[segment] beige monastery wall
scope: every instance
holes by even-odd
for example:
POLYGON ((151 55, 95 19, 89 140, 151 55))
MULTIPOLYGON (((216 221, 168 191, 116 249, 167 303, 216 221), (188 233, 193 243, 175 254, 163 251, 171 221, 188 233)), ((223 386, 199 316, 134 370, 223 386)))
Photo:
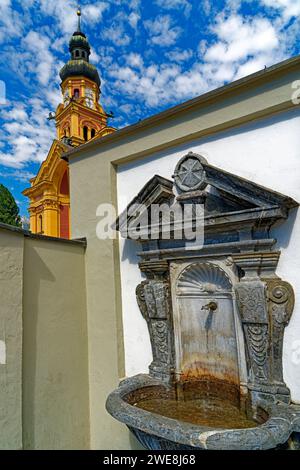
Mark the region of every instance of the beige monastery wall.
POLYGON ((89 449, 89 396, 85 280, 85 244, 38 237, 29 237, 21 231, 11 231, 0 226, 0 288, 1 298, 0 321, 0 372, 0 449, 89 449))

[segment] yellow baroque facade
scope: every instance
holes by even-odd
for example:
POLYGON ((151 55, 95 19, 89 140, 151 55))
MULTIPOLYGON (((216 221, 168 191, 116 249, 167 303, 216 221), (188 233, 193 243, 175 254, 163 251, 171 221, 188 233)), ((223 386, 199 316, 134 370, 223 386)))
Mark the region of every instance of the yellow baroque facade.
POLYGON ((60 71, 62 98, 62 102, 58 105, 55 115, 49 118, 55 120, 57 132, 57 138, 53 142, 47 157, 41 166, 36 177, 30 180, 31 186, 22 193, 29 198, 30 228, 32 233, 61 238, 70 238, 70 203, 68 163, 63 159, 63 154, 71 148, 82 145, 91 140, 100 138, 116 130, 107 124, 108 117, 99 102, 101 93, 101 81, 97 69, 89 61, 91 51, 89 43, 85 35, 81 30, 80 18, 82 13, 78 10, 78 28, 71 38, 69 45, 69 50, 71 54, 71 58, 60 71))
POLYGON ((50 236, 66 238, 70 237, 69 229, 70 205, 68 163, 61 158, 63 154, 69 147, 62 142, 54 140, 46 160, 42 164, 36 177, 31 180, 31 187, 23 192, 30 200, 30 205, 29 209, 30 217, 30 228, 33 233, 42 234, 50 236))

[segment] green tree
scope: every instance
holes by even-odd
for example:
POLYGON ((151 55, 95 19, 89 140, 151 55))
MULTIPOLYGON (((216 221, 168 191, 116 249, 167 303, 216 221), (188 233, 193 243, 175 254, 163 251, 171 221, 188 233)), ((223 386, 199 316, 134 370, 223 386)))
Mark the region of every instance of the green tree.
POLYGON ((3 223, 18 227, 21 227, 21 218, 19 214, 19 209, 13 196, 9 190, 4 186, 0 183, 0 222, 3 223))

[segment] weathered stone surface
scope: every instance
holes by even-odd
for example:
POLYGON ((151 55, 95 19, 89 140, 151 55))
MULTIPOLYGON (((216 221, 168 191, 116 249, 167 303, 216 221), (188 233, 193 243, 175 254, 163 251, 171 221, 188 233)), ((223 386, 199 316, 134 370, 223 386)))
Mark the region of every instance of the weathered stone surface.
POLYGON ((132 405, 127 402, 128 396, 136 390, 160 385, 161 382, 146 375, 139 375, 120 382, 119 388, 110 394, 106 403, 107 410, 113 417, 127 425, 146 448, 154 450, 194 450, 262 450, 273 449, 288 442, 290 437, 297 429, 296 420, 300 418, 300 407, 294 406, 293 411, 288 405, 282 404, 278 406, 269 404, 265 402, 260 402, 260 407, 269 417, 265 423, 254 428, 246 429, 215 429, 193 425, 145 411, 132 405))
MULTIPOLYGON (((174 177, 177 193, 173 192, 172 182, 157 176, 153 177, 129 206, 136 202, 144 205, 147 224, 141 234, 143 250, 138 254, 141 258, 140 269, 148 278, 136 288, 137 301, 143 316, 147 321, 152 345, 153 361, 149 368, 150 376, 137 376, 124 382, 108 398, 107 409, 115 418, 128 425, 142 444, 151 449, 269 449, 286 445, 292 433, 300 433, 300 407, 290 407, 290 392, 283 380, 282 365, 282 350, 284 330, 292 315, 295 300, 292 286, 278 277, 276 271, 280 253, 273 249, 276 240, 269 240, 269 229, 275 223, 286 219, 291 208, 299 205, 291 199, 212 166, 201 156, 190 153, 182 158, 176 167, 174 177), (173 382, 204 378, 237 385, 241 401, 250 395, 254 413, 265 413, 266 423, 247 429, 217 429, 197 426, 141 410, 126 402, 126 394, 145 388, 145 398, 148 386, 173 382), (204 245, 191 245, 183 233, 181 240, 173 240, 176 229, 176 218, 172 220, 169 238, 165 239, 164 224, 152 227, 149 216, 152 203, 162 202, 162 194, 167 207, 180 208, 187 204, 193 205, 191 226, 197 222, 195 203, 204 205, 204 245), (155 243, 142 237, 154 231, 158 235, 155 243)), ((126 220, 124 213, 117 222, 117 228, 124 234, 131 216, 126 220)), ((124 236, 131 238, 130 229, 124 236)))
POLYGON ((148 325, 151 342, 153 357, 153 361, 149 368, 151 375, 169 383, 172 379, 173 371, 173 358, 172 331, 170 313, 170 291, 168 281, 149 280, 140 284, 136 290, 137 301, 142 314, 146 320, 148 325))
MULTIPOLYGON (((199 198, 194 195, 195 190, 205 189, 205 194, 200 195, 204 206, 204 220, 206 236, 218 232, 227 233, 233 230, 250 238, 252 233, 264 234, 264 238, 268 238, 268 229, 277 221, 286 219, 290 209, 298 206, 297 202, 288 197, 215 167, 209 164, 202 156, 191 153, 184 156, 179 162, 175 170, 174 178, 177 188, 186 196, 187 200, 199 202, 199 198), (211 187, 215 191, 206 191, 207 186, 211 187)), ((149 215, 151 210, 151 205, 165 203, 176 212, 176 208, 180 211, 182 199, 175 202, 175 193, 173 189, 173 182, 165 178, 155 175, 142 189, 116 221, 116 229, 120 231, 125 238, 136 237, 136 224, 138 220, 147 221, 140 233, 141 241, 150 234, 157 233, 157 240, 165 239, 163 225, 160 221, 158 228, 151 226, 149 215), (137 220, 134 216, 134 208, 143 206, 145 213, 140 212, 137 220), (133 221, 133 232, 130 228, 133 221)), ((171 224, 171 239, 176 229, 176 217, 171 224)), ((195 223, 196 216, 194 212, 193 223, 195 223)))
POLYGON ((292 286, 276 276, 275 271, 278 261, 268 265, 268 278, 260 278, 261 263, 254 253, 247 256, 243 255, 242 259, 238 256, 233 257, 238 266, 245 268, 246 275, 236 286, 237 299, 243 325, 248 354, 249 387, 253 392, 253 396, 255 400, 260 397, 270 400, 281 400, 289 403, 290 393, 283 379, 282 356, 284 330, 290 320, 294 307, 295 300, 292 286))

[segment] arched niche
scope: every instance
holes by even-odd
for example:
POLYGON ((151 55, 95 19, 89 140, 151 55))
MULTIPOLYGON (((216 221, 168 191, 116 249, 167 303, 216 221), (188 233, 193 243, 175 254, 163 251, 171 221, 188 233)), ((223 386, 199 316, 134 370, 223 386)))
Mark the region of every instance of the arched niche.
POLYGON ((238 319, 235 304, 233 282, 229 275, 217 264, 211 262, 197 261, 189 264, 181 270, 173 281, 173 315, 176 367, 176 374, 180 380, 197 379, 221 380, 236 384, 240 384, 240 367, 239 334, 237 326, 238 319))
POLYGON ((68 169, 66 169, 63 175, 61 180, 60 185, 59 193, 62 195, 68 195, 69 197, 69 178, 68 169))

